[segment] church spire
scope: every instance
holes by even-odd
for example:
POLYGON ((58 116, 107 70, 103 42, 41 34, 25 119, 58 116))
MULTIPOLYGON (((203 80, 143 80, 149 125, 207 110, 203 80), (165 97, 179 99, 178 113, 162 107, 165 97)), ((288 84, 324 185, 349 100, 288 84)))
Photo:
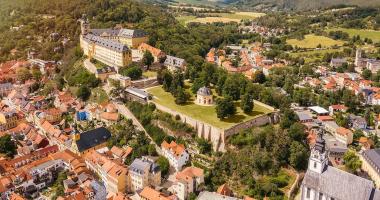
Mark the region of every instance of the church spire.
POLYGON ((315 145, 313 146, 311 150, 311 154, 309 160, 309 164, 308 169, 315 172, 320 173, 322 173, 325 169, 328 164, 328 154, 326 150, 326 143, 324 139, 323 138, 324 131, 322 127, 318 127, 317 133, 317 137, 315 145))

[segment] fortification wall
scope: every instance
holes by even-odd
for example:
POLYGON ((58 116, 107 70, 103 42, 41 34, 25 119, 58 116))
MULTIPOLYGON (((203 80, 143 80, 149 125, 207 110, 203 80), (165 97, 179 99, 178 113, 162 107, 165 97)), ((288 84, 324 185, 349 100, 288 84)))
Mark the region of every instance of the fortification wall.
MULTIPOLYGON (((213 151, 225 151, 225 141, 226 137, 230 136, 239 132, 240 130, 250 128, 256 126, 260 126, 271 123, 277 123, 279 119, 278 114, 275 110, 271 113, 262 115, 255 118, 251 120, 237 124, 232 127, 228 129, 221 129, 204 122, 200 121, 171 109, 168 108, 159 104, 155 103, 157 109, 161 111, 166 112, 174 116, 180 116, 181 121, 190 125, 196 130, 197 136, 205 139, 211 142, 213 147, 213 151)), ((268 106, 263 104, 262 106, 268 106)), ((267 108, 272 108, 271 106, 267 108)))

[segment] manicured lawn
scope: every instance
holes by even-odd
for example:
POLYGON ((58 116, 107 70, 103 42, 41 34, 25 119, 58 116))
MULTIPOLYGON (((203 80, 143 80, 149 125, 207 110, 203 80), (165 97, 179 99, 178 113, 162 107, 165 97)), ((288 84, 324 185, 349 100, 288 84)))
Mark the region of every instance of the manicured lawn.
POLYGON ((302 40, 292 39, 287 40, 287 43, 295 47, 296 46, 300 47, 301 48, 317 48, 318 45, 321 44, 323 48, 326 48, 334 46, 334 45, 341 46, 344 44, 344 41, 334 40, 330 38, 323 36, 319 36, 311 34, 307 35, 304 36, 306 37, 302 40))
POLYGON ((230 127, 234 125, 254 118, 261 114, 270 113, 270 110, 261 106, 255 105, 254 110, 251 114, 247 115, 241 110, 239 106, 239 102, 236 103, 237 107, 237 114, 227 119, 222 120, 218 119, 215 110, 215 106, 201 106, 193 103, 194 97, 190 100, 188 104, 184 105, 179 105, 175 104, 174 97, 169 93, 164 91, 161 86, 157 86, 149 89, 148 92, 154 96, 153 99, 154 102, 169 108, 170 109, 182 113, 191 117, 205 122, 219 128, 225 129, 230 127))
POLYGON ((314 62, 319 59, 320 60, 322 60, 323 56, 327 53, 339 52, 343 50, 339 49, 324 49, 322 50, 314 50, 302 52, 298 52, 290 53, 290 56, 295 58, 297 57, 304 58, 306 63, 314 62))
POLYGON ((107 93, 101 88, 94 88, 93 90, 92 88, 91 95, 89 101, 91 102, 100 104, 108 101, 109 100, 108 97, 107 93))
POLYGON ((155 77, 157 76, 157 72, 153 71, 145 71, 144 73, 143 71, 143 76, 148 78, 155 77))
POLYGON ((374 42, 380 42, 380 31, 371 30, 355 29, 337 28, 330 28, 325 31, 327 32, 332 31, 336 31, 341 30, 339 31, 347 32, 348 33, 350 37, 352 37, 356 35, 358 35, 362 38, 361 39, 367 38, 371 39, 374 42))

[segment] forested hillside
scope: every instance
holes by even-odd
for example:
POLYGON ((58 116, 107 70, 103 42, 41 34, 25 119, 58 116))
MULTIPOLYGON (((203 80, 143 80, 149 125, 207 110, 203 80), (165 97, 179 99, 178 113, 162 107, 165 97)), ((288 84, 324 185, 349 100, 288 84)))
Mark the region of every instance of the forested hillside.
POLYGON ((170 13, 161 7, 148 5, 134 1, 112 0, 101 1, 99 0, 57 0, 52 2, 40 0, 2 0, 0 11, 0 62, 12 59, 25 58, 27 50, 30 49, 39 53, 42 59, 52 59, 57 61, 61 59, 72 47, 77 46, 79 33, 79 25, 77 21, 83 14, 87 15, 91 22, 91 26, 96 27, 112 27, 117 24, 121 24, 125 27, 130 28, 138 28, 143 29, 149 33, 150 37, 149 43, 158 47, 170 54, 174 54, 183 57, 191 63, 198 63, 203 62, 202 57, 211 46, 217 46, 222 43, 227 41, 234 42, 238 39, 234 33, 235 32, 234 25, 226 26, 204 25, 195 25, 187 27, 181 26, 170 13), (61 40, 53 40, 49 34, 57 32, 60 36, 61 40), (67 38, 70 42, 62 47, 62 38, 67 38), (56 47, 61 47, 62 51, 52 51, 56 47), (20 27, 19 30, 11 30, 10 27, 20 27), (10 53, 13 49, 13 55, 10 53))

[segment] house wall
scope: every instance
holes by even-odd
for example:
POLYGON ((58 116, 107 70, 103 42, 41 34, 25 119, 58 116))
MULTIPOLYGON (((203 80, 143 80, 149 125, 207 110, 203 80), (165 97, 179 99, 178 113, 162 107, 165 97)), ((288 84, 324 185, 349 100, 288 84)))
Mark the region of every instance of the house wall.
POLYGON ((380 176, 379 174, 362 155, 359 155, 359 157, 362 162, 361 170, 362 169, 364 171, 368 173, 368 174, 375 183, 376 187, 379 188, 380 188, 380 176))

